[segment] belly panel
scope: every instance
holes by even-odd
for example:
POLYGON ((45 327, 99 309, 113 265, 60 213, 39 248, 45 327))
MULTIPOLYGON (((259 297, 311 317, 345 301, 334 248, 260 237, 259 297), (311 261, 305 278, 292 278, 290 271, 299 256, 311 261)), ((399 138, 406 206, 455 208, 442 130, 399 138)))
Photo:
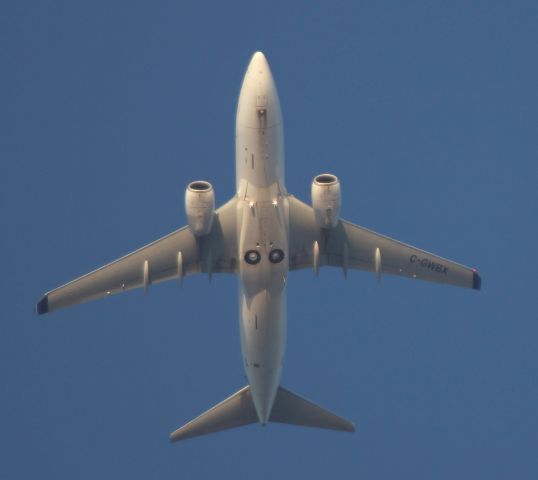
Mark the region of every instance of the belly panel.
POLYGON ((285 350, 287 321, 286 314, 286 289, 275 295, 266 290, 262 290, 252 297, 248 297, 242 290, 240 297, 240 305, 241 317, 240 321, 241 345, 244 366, 260 421, 265 424, 269 417, 281 376, 285 350))

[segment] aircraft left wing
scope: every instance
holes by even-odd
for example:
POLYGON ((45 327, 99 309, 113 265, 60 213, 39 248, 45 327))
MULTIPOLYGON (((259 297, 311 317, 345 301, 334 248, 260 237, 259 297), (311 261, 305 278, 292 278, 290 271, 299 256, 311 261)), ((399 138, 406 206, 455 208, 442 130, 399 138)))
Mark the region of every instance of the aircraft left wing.
POLYGON ((184 227, 125 256, 45 294, 37 304, 37 313, 42 314, 54 310, 142 287, 147 288, 149 284, 156 283, 175 278, 181 281, 184 276, 202 272, 211 273, 232 273, 236 271, 237 259, 236 196, 216 211, 211 231, 207 235, 196 238, 188 227, 184 227))
POLYGON ((290 270, 304 268, 315 268, 326 265, 341 267, 346 274, 348 268, 358 269, 377 272, 379 275, 387 273, 406 277, 476 289, 481 289, 481 279, 476 270, 419 249, 343 220, 339 221, 336 227, 329 229, 322 229, 317 225, 312 207, 290 195, 289 198, 290 237, 289 241, 290 257, 290 270), (317 252, 315 245, 317 241, 317 252))

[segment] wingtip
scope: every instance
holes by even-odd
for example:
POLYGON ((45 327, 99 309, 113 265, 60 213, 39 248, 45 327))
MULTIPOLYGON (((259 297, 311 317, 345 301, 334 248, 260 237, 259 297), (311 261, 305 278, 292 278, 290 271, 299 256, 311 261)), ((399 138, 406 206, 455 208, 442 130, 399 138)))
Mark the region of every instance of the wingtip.
POLYGON ((475 270, 473 270, 473 283, 472 288, 476 290, 481 290, 481 278, 477 271, 475 270))
POLYGON ((50 310, 49 309, 48 295, 44 295, 39 301, 37 304, 36 309, 37 313, 41 315, 46 313, 50 310))
POLYGON ((174 431, 169 434, 169 442, 172 443, 176 443, 181 440, 183 439, 183 432, 182 428, 181 428, 174 431))

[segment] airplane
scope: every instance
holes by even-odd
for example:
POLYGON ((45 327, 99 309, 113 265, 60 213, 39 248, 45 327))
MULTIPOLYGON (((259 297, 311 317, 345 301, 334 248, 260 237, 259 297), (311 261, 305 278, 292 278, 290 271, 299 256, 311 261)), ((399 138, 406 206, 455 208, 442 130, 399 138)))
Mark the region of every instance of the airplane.
POLYGON ((209 276, 219 273, 237 274, 240 280, 239 306, 241 351, 248 385, 170 434, 172 442, 249 424, 275 422, 351 432, 356 431, 353 423, 280 386, 286 340, 286 284, 289 271, 310 268, 318 275, 320 267, 330 266, 342 269, 345 277, 351 268, 373 272, 379 281, 383 273, 480 290, 481 278, 477 271, 340 219, 341 191, 339 178, 329 173, 318 174, 311 184, 311 206, 289 194, 285 187, 283 123, 279 98, 271 70, 264 54, 258 51, 251 58, 242 83, 236 112, 236 195, 216 210, 214 189, 208 181, 189 182, 185 194, 187 225, 123 257, 47 293, 39 300, 36 310, 40 314, 138 288, 148 289, 150 285, 174 279, 181 284, 186 276, 203 273, 209 276))

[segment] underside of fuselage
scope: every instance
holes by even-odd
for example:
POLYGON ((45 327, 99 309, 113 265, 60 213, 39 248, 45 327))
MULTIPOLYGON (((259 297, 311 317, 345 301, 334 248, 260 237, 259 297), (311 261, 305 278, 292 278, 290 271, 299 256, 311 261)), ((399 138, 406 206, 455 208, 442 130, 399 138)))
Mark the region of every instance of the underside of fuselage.
POLYGON ((260 51, 253 55, 244 78, 238 101, 236 123, 236 184, 238 199, 238 216, 242 219, 238 223, 238 251, 240 282, 240 328, 242 353, 245 371, 250 385, 252 398, 259 421, 264 424, 268 421, 281 377, 286 337, 286 283, 288 271, 288 222, 286 191, 284 184, 284 158, 282 118, 278 94, 268 63, 260 51))

